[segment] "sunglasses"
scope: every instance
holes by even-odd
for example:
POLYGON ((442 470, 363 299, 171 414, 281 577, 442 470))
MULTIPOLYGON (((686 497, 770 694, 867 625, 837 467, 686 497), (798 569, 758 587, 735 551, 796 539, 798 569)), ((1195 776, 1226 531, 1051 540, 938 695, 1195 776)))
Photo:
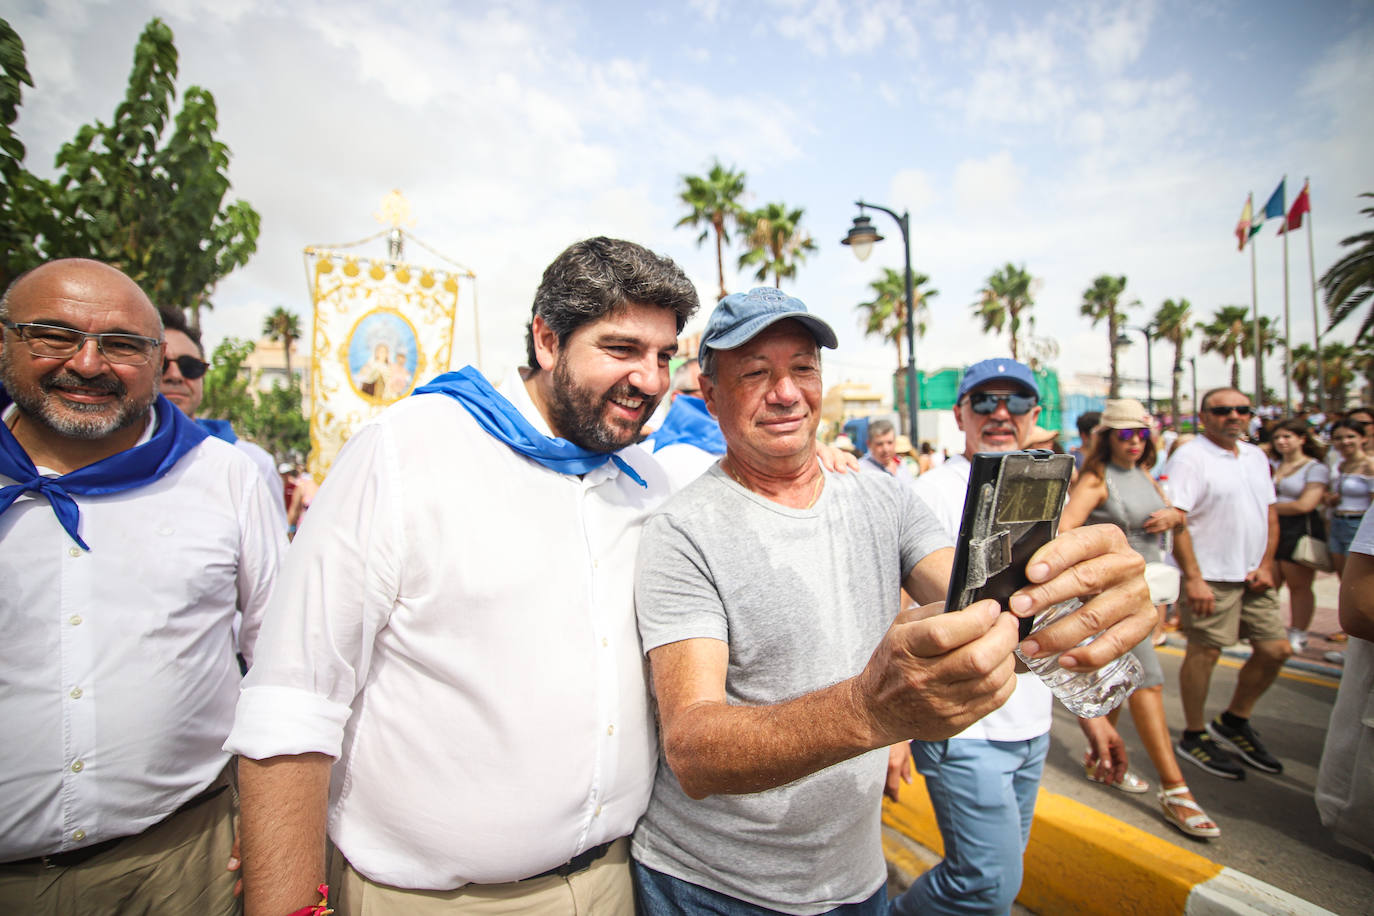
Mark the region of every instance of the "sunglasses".
POLYGON ((976 392, 968 395, 967 399, 969 405, 975 414, 982 415, 989 415, 995 412, 999 403, 1004 404, 1009 413, 1016 416, 1024 415, 1037 405, 1038 400, 1034 395, 1014 394, 1000 394, 989 392, 976 392))
POLYGON ((209 363, 189 355, 185 355, 177 357, 164 359, 163 366, 164 374, 171 363, 175 363, 183 377, 188 380, 196 380, 205 375, 209 367, 209 363))
POLYGON ((1233 412, 1241 416, 1249 416, 1253 408, 1249 405, 1242 405, 1236 406, 1232 406, 1216 406, 1208 407, 1207 410, 1210 414, 1216 417, 1224 417, 1233 412))
POLYGON ((1113 430, 1117 439, 1124 442, 1128 442, 1137 437, 1143 441, 1148 442, 1151 438, 1151 430, 1144 428, 1130 428, 1113 430))

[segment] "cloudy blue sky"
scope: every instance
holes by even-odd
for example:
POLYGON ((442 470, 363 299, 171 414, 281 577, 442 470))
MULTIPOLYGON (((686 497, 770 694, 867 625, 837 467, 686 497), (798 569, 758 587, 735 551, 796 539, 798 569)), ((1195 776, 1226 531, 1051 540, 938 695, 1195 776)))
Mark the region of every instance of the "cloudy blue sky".
MULTIPOLYGON (((153 15, 172 26, 181 56, 180 86, 209 87, 221 108, 221 137, 232 148, 234 191, 264 215, 254 262, 221 284, 205 326, 210 337, 256 335, 265 313, 278 304, 309 314, 301 248, 359 238, 378 229, 372 216, 386 191, 400 187, 412 203, 418 236, 478 273, 484 369, 496 377, 521 360, 523 325, 542 267, 575 238, 608 233, 642 242, 682 262, 708 304, 715 296, 714 246, 696 247, 694 231, 676 228, 682 174, 705 172, 714 157, 747 172, 751 206, 777 200, 806 209, 805 223, 820 249, 788 288, 836 326, 843 346, 827 363, 828 382, 848 378, 883 386, 897 359, 890 346, 862 338, 854 309, 881 266, 902 266, 895 223, 878 213, 874 222, 888 238, 863 265, 839 244, 862 197, 911 213, 915 264, 940 292, 917 357, 922 368, 956 365, 1007 351, 1006 341, 982 336, 969 311, 985 276, 1004 262, 1023 264, 1039 280, 1035 331, 1058 341, 1060 373, 1106 371, 1106 334, 1078 316, 1082 291, 1101 273, 1126 274, 1138 324, 1167 297, 1188 297, 1200 315, 1250 298, 1249 256, 1237 253, 1232 231, 1248 191, 1261 203, 1286 173, 1290 199, 1312 177, 1317 273, 1339 257, 1339 239, 1365 228, 1357 195, 1374 187, 1374 4, 1341 0, 1302 4, 1225 0, 1095 3, 790 0, 651 2, 267 2, 263 0, 21 0, 5 14, 26 42, 35 88, 26 95, 18 128, 34 170, 47 171, 58 147, 82 122, 109 116, 123 91, 137 34, 153 15)), ((1261 312, 1281 316, 1283 268, 1276 222, 1257 238, 1261 312)), ((1290 253, 1294 340, 1312 340, 1305 231, 1290 253)), ((1197 360, 1200 386, 1226 378, 1223 361, 1210 355, 1197 360)), ((461 316, 456 361, 474 359, 471 314, 461 316)), ((1123 352, 1123 372, 1144 377, 1144 354, 1139 344, 1123 352)), ((731 291, 754 285, 748 275, 727 271, 731 291)), ((1157 376, 1171 355, 1163 345, 1154 353, 1157 376)))

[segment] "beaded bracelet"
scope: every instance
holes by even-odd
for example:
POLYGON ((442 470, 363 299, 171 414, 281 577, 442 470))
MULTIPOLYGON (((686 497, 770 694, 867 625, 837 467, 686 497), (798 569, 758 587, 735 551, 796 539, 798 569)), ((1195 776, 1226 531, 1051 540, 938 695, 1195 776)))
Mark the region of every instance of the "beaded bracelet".
POLYGON ((334 911, 327 906, 328 902, 328 884, 321 884, 317 887, 317 891, 321 894, 321 899, 319 903, 314 905, 303 907, 286 915, 288 916, 330 916, 334 911))

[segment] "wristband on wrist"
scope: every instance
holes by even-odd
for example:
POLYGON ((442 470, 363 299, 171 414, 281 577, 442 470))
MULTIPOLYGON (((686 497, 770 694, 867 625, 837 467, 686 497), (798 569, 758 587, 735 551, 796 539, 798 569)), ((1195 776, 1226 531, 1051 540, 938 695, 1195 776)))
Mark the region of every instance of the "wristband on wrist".
POLYGON ((321 884, 316 888, 322 897, 319 903, 311 906, 307 906, 291 912, 286 916, 330 916, 334 911, 327 906, 328 902, 328 884, 321 884))

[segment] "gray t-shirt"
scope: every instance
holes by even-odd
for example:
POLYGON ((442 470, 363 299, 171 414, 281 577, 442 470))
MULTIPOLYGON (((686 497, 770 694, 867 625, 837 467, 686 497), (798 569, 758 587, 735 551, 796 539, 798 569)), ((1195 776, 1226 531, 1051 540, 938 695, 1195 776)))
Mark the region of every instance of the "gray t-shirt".
MULTIPOLYGON (((921 558, 951 542, 923 503, 891 476, 870 472, 828 476, 817 504, 807 511, 781 506, 740 486, 716 465, 670 500, 645 525, 638 555, 636 606, 644 651, 688 638, 713 638, 730 644, 725 695, 732 705, 775 704, 839 682, 860 673, 896 614, 900 583, 921 558)), ((635 831, 632 850, 636 860, 651 868, 754 904, 796 914, 815 914, 869 897, 886 880, 880 829, 880 798, 886 770, 887 751, 878 749, 777 788, 753 794, 690 799, 661 758, 649 807, 635 831)))

